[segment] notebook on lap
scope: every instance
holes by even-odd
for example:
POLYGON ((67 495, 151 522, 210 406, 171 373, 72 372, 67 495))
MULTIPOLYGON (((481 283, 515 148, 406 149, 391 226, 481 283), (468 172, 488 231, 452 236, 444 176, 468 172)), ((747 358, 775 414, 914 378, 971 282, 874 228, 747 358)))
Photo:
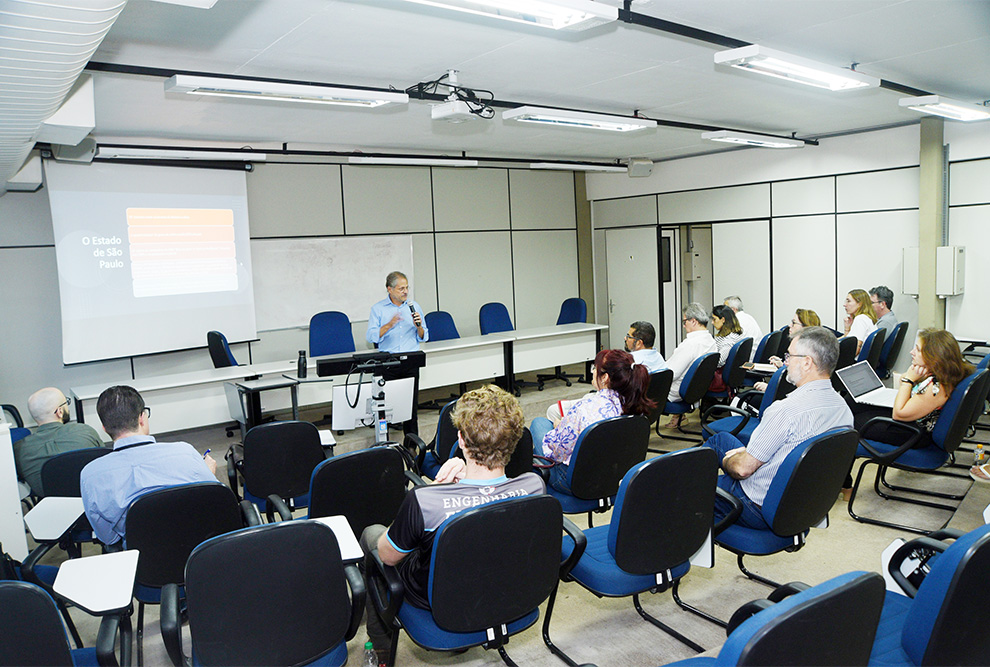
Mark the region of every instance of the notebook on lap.
POLYGON ((857 403, 892 408, 898 390, 885 387, 868 361, 862 361, 835 371, 843 385, 857 403))

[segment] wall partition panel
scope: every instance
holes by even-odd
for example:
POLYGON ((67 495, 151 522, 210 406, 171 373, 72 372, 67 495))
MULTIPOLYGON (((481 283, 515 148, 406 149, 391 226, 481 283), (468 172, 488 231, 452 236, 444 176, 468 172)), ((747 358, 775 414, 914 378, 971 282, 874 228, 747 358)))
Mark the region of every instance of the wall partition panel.
POLYGON ((771 214, 775 217, 830 213, 835 211, 835 177, 827 177, 776 182, 771 183, 771 214))
POLYGON ((435 224, 436 231, 500 230, 509 230, 509 199, 507 169, 498 169, 433 168, 433 193, 435 224))
POLYGON ((652 195, 637 197, 598 201, 592 203, 592 224, 595 229, 649 225, 656 225, 658 221, 657 214, 657 195, 652 195))
POLYGON ((344 233, 340 165, 296 164, 259 164, 246 176, 250 234, 252 238, 299 236, 339 235, 344 233))
MULTIPOLYGON (((711 224, 712 242, 712 299, 719 304, 726 296, 737 295, 741 297, 746 312, 756 319, 765 334, 771 329, 770 225, 768 220, 711 224)), ((702 304, 710 309, 714 304, 702 304)))
MULTIPOLYGON (((954 206, 990 203, 990 163, 990 159, 984 159, 951 164, 949 174, 949 205, 954 206)), ((4 200, 0 198, 0 206, 4 200)))
POLYGON ((483 303, 498 301, 505 304, 515 325, 516 320, 514 315, 512 253, 510 232, 446 233, 436 234, 436 254, 438 297, 438 307, 451 313, 461 337, 480 335, 478 312, 483 303))
POLYGON ((509 200, 512 229, 575 229, 576 223, 574 173, 568 172, 510 169, 508 173, 509 185, 509 200))
POLYGON ((563 299, 578 296, 578 277, 576 259, 577 251, 576 232, 572 230, 548 231, 524 231, 512 233, 513 275, 515 310, 514 324, 518 329, 552 325, 556 322, 563 299))
POLYGON ((342 166, 343 198, 345 215, 344 222, 346 235, 383 233, 394 234, 408 232, 433 232, 433 217, 431 169, 427 167, 401 167, 355 166, 342 166))
POLYGON ((662 194, 658 198, 659 218, 660 224, 687 223, 704 223, 725 220, 734 220, 750 218, 768 218, 770 214, 770 184, 764 183, 751 185, 662 194))
POLYGON ((902 248, 917 246, 919 233, 918 210, 907 210, 837 215, 837 297, 833 307, 840 329, 845 314, 840 305, 848 292, 857 288, 866 290, 879 285, 887 285, 894 293, 893 310, 899 321, 910 321, 904 345, 894 367, 900 371, 910 358, 909 352, 917 330, 918 306, 916 298, 902 294, 902 248))
MULTIPOLYGON (((437 310, 437 294, 435 249, 434 238, 432 234, 414 234, 412 238, 414 281, 409 292, 426 312, 437 310)), ((382 299, 387 295, 383 275, 381 279, 382 289, 382 299)))
POLYGON ((835 215, 816 215, 818 216, 776 217, 772 220, 773 260, 773 296, 774 328, 788 324, 796 308, 814 309, 826 326, 836 327, 835 297, 836 293, 835 272, 835 215))
MULTIPOLYGON (((950 208, 949 223, 949 244, 966 246, 965 289, 964 294, 946 298, 946 328, 958 337, 981 340, 990 340, 990 289, 990 245, 987 241, 990 224, 990 205, 976 205, 950 208)), ((984 199, 990 199, 990 195, 984 187, 984 199)))
POLYGON ((919 167, 897 169, 836 176, 836 212, 874 211, 911 208, 917 208, 919 204, 919 167))

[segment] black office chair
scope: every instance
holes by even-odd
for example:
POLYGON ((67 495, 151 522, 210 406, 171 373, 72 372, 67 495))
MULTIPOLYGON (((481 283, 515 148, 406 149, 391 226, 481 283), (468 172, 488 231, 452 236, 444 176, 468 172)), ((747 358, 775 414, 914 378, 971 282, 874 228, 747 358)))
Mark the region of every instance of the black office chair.
POLYGON ((3 414, 3 421, 6 421, 12 425, 10 429, 11 441, 16 442, 30 435, 30 429, 24 427, 24 423, 17 407, 12 404, 0 404, 0 408, 3 414))
POLYGON ((571 455, 567 476, 570 494, 548 486, 547 493, 558 499, 565 514, 587 513, 589 528, 593 527, 593 514, 608 511, 614 504, 619 485, 626 472, 646 458, 650 429, 646 417, 639 415, 623 415, 603 420, 585 428, 579 436, 571 455))
POLYGON ((879 369, 880 359, 886 332, 883 328, 878 328, 868 335, 857 357, 856 362, 867 360, 869 364, 875 371, 879 369))
MULTIPOLYGON (((839 340, 839 353, 836 365, 835 370, 839 370, 847 367, 856 362, 858 340, 854 337, 845 336, 839 340)), ((845 388, 837 374, 833 371, 830 379, 834 390, 843 394, 845 393, 845 388)))
POLYGON ((118 666, 118 662, 114 651, 117 634, 121 635, 122 646, 130 643, 125 631, 128 621, 117 615, 106 615, 101 620, 96 647, 71 650, 54 600, 45 590, 33 584, 20 581, 0 581, 0 653, 0 664, 4 667, 23 667, 29 665, 69 667, 84 665, 118 666))
POLYGON ((356 565, 344 566, 335 534, 330 528, 316 521, 297 521, 247 528, 210 539, 196 547, 190 555, 185 570, 185 598, 192 652, 189 658, 183 654, 179 588, 171 583, 163 589, 161 622, 163 638, 172 664, 178 667, 194 665, 221 666, 265 665, 272 667, 315 664, 340 667, 348 660, 346 641, 354 638, 365 610, 365 585, 356 565))
MULTIPOLYGON (((81 497, 80 482, 80 474, 83 468, 95 459, 111 453, 112 449, 101 447, 90 447, 56 455, 44 463, 41 470, 42 486, 47 496, 64 497, 81 497)), ((59 545, 72 558, 81 557, 81 544, 85 542, 95 542, 96 538, 85 514, 73 526, 59 545)))
MULTIPOLYGON (((599 597, 632 597, 634 606, 641 617, 700 653, 706 650, 646 612, 641 605, 639 595, 646 592, 657 593, 666 590, 690 570, 690 559, 702 549, 711 535, 718 463, 715 451, 699 447, 675 452, 640 463, 628 471, 622 479, 610 523, 585 531, 586 547, 578 547, 573 541, 563 540, 562 558, 578 557, 564 581, 575 581, 599 597)), ((578 665, 551 642, 549 630, 556 596, 556 588, 548 604, 543 626, 544 641, 552 653, 573 667, 578 665)))
MULTIPOLYGON (((685 373, 678 389, 680 400, 676 401, 667 400, 664 406, 663 414, 674 415, 683 415, 694 411, 709 389, 715 373, 719 356, 715 351, 701 356, 694 361, 685 373)), ((663 434, 663 438, 693 442, 701 442, 701 434, 684 430, 682 425, 678 424, 677 429, 683 436, 663 434)), ((649 449, 649 451, 657 453, 668 453, 664 450, 649 449)))
POLYGON ((160 604, 162 588, 172 582, 181 586, 184 582, 186 561, 194 548, 207 539, 242 528, 246 525, 257 525, 261 522, 253 505, 247 501, 241 501, 240 508, 231 490, 220 483, 202 482, 169 487, 150 492, 136 499, 129 507, 125 521, 125 548, 140 551, 135 580, 134 596, 138 601, 137 640, 138 665, 143 665, 143 625, 145 604, 160 604))
POLYGON ((897 358, 904 341, 908 324, 907 322, 899 322, 885 341, 882 348, 879 360, 878 374, 881 379, 887 379, 891 374, 891 369, 897 358))
POLYGON ((736 342, 732 347, 727 355, 726 362, 721 370, 716 370, 715 376, 720 374, 726 389, 717 391, 708 390, 702 400, 702 412, 706 411, 711 405, 728 402, 731 396, 743 386, 747 371, 743 366, 744 362, 748 364, 753 345, 753 338, 745 337, 736 342))
POLYGON ((215 369, 235 366, 239 365, 233 355, 226 337, 223 333, 214 330, 207 332, 207 338, 208 350, 215 369))
MULTIPOLYGON (((448 519, 437 529, 434 539, 429 586, 430 609, 422 609, 404 601, 404 585, 394 568, 384 566, 375 552, 366 559, 369 592, 377 611, 387 625, 404 630, 414 642, 430 650, 454 651, 480 645, 487 649, 496 649, 506 664, 515 665, 504 649, 509 637, 537 622, 540 605, 553 591, 561 574, 566 573, 571 561, 561 562, 561 534, 564 529, 576 540, 584 541, 580 531, 562 515, 558 502, 546 495, 534 495, 495 502, 461 512, 448 519)), ((394 664, 398 635, 396 630, 390 649, 390 664, 394 664)))
MULTIPOLYGON (((587 323, 587 305, 583 298, 571 297, 562 302, 556 325, 561 325, 575 323, 587 323)), ((563 380, 568 388, 572 386, 571 379, 581 382, 585 380, 583 374, 568 374, 563 372, 561 366, 556 366, 553 374, 538 374, 538 381, 542 383, 551 380, 563 380)))
MULTIPOLYGON (((228 483, 236 496, 240 497, 238 477, 243 485, 243 497, 264 510, 269 522, 274 521, 275 510, 285 507, 288 512, 308 506, 310 481, 313 470, 325 457, 318 430, 312 423, 300 421, 283 421, 256 426, 247 433, 243 445, 233 444, 226 454, 228 483), (275 503, 280 498, 283 504, 275 503)), ((290 515, 280 511, 280 517, 284 520, 292 519, 290 515)))
POLYGON ((647 398, 654 402, 655 406, 651 409, 647 415, 648 422, 653 426, 657 435, 660 436, 660 419, 663 415, 673 378, 673 371, 670 369, 664 369, 650 374, 649 383, 646 394, 647 398))

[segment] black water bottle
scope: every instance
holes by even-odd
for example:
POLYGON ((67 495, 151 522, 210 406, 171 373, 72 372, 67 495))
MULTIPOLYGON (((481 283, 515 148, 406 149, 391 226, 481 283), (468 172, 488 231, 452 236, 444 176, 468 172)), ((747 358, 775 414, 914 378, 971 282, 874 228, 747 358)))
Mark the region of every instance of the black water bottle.
POLYGON ((307 363, 306 354, 305 350, 300 350, 297 365, 297 378, 307 378, 307 363))

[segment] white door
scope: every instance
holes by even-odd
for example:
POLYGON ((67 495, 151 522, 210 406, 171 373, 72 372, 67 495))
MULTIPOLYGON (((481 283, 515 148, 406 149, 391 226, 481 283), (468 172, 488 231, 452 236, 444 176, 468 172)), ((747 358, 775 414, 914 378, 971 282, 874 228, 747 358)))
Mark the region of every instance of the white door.
POLYGON ((657 228, 653 227, 608 229, 605 232, 607 279, 609 339, 611 347, 621 349, 630 324, 635 321, 644 320, 651 322, 657 329, 659 322, 659 285, 657 228))

